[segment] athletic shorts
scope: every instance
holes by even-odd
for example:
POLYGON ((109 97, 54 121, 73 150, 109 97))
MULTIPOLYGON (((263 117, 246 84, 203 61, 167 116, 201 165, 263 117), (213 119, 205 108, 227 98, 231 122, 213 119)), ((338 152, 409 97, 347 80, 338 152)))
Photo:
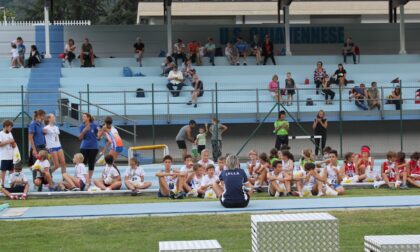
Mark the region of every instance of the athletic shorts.
POLYGON ((179 149, 187 149, 186 144, 186 142, 184 141, 176 141, 179 149))
POLYGON ((116 147, 114 151, 118 153, 121 153, 123 151, 123 147, 116 147))
POLYGON ((15 185, 15 186, 10 188, 6 188, 6 190, 10 193, 23 193, 25 188, 25 186, 23 185, 15 185))
POLYGON ((49 154, 60 151, 62 148, 63 147, 54 147, 56 148, 52 148, 48 149, 48 153, 51 153, 49 154))
POLYGON ((1 160, 1 164, 0 169, 2 171, 10 171, 14 169, 13 160, 1 160))
POLYGON ((249 203, 250 197, 248 196, 246 200, 242 202, 232 202, 222 201, 222 197, 220 197, 220 201, 223 207, 224 206, 226 208, 243 208, 247 207, 249 203))
POLYGON ((84 184, 83 180, 80 179, 79 181, 80 185, 80 187, 79 187, 81 191, 83 191, 85 187, 85 182, 84 184))
POLYGON ((340 184, 331 184, 331 186, 334 190, 338 188, 338 187, 342 187, 341 186, 340 184))

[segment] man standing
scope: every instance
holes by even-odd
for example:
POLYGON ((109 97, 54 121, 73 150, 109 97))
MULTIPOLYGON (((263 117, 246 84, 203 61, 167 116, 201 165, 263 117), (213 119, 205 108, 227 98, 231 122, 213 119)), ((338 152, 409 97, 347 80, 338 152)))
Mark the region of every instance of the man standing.
POLYGON ((187 148, 186 141, 193 143, 195 142, 195 140, 192 135, 192 128, 193 130, 196 126, 196 122, 194 120, 190 120, 189 124, 182 127, 179 131, 176 137, 176 141, 179 149, 181 150, 182 158, 184 158, 187 154, 187 148))
POLYGON ((214 159, 215 163, 222 154, 222 135, 228 128, 228 127, 222 124, 220 124, 220 122, 217 118, 213 118, 212 120, 212 124, 210 127, 209 131, 211 134, 211 141, 212 149, 213 161, 214 159))

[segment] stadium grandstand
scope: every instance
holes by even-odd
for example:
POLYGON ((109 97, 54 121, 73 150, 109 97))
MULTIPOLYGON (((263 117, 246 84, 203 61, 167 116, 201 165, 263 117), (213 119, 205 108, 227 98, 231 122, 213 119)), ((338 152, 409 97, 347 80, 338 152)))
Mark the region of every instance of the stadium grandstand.
POLYGON ((345 1, 282 0, 272 1, 199 1, 151 0, 139 1, 132 25, 112 24, 100 25, 90 21, 50 20, 52 4, 59 5, 60 1, 48 0, 41 11, 46 19, 37 21, 8 20, 3 6, 4 20, 0 23, 0 116, 3 126, 0 136, 1 183, 0 228, 6 234, 0 241, 0 251, 72 250, 76 246, 85 251, 124 249, 128 251, 168 251, 198 251, 199 246, 204 251, 318 251, 376 251, 371 246, 409 246, 419 252, 420 162, 419 136, 420 101, 420 1, 397 0, 345 1), (31 235, 19 246, 7 240, 20 235, 19 230, 31 234, 37 230, 52 237, 46 239, 31 235), (384 239, 374 235, 396 235, 384 239), (71 240, 59 239, 71 233, 71 240), (100 228, 110 233, 102 235, 100 228))

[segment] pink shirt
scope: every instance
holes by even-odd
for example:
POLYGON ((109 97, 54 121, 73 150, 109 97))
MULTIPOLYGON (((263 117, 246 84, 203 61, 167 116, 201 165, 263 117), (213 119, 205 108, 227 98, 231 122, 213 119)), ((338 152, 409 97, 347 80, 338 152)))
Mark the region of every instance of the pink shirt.
POLYGON ((269 87, 270 91, 277 91, 279 86, 279 83, 274 81, 272 81, 269 83, 269 87))

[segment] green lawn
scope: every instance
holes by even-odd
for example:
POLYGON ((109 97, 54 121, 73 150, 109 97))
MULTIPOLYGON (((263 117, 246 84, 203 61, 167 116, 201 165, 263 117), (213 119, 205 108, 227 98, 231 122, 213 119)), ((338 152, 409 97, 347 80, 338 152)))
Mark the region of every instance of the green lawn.
MULTIPOLYGON (((158 251, 158 242, 162 240, 177 240, 218 239, 225 251, 239 252, 244 251, 250 251, 251 244, 250 223, 250 214, 236 214, 234 215, 203 215, 168 217, 113 218, 74 220, 49 220, 19 221, 15 222, 1 221, 0 226, 2 233, 0 237, 0 247, 2 252, 11 251, 144 251, 158 251)), ((407 209, 391 210, 344 211, 330 212, 340 220, 340 251, 346 251, 350 252, 363 250, 363 237, 367 235, 420 234, 420 211, 416 209, 407 209)))
MULTIPOLYGON (((19 207, 42 206, 52 206, 71 205, 114 204, 137 203, 173 202, 173 200, 158 198, 154 195, 145 195, 136 197, 128 196, 99 196, 95 197, 55 198, 46 199, 46 198, 41 199, 31 198, 25 201, 15 201, 5 200, 4 202, 9 203, 11 207, 19 207)), ((420 195, 420 189, 400 190, 392 191, 388 189, 353 189, 346 191, 345 195, 340 197, 386 196, 411 195, 420 195)), ((254 199, 275 199, 272 197, 268 197, 266 193, 255 193, 254 199)), ((203 199, 199 199, 187 198, 182 201, 203 201, 203 199)), ((283 199, 292 199, 289 197, 284 197, 283 199)), ((292 198, 298 199, 298 197, 294 197, 292 198)))

